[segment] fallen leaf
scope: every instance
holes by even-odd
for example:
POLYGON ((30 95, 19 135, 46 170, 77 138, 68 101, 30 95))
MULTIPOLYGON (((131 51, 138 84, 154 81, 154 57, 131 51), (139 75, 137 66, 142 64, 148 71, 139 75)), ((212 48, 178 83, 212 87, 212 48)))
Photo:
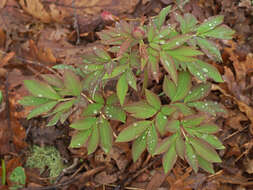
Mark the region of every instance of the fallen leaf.
POLYGON ((51 21, 51 17, 50 15, 45 9, 43 5, 40 0, 19 0, 19 2, 22 7, 26 12, 30 14, 36 18, 41 20, 42 21, 46 23, 49 23, 51 21))
POLYGON ((1 0, 0 3, 0 9, 4 8, 5 4, 6 4, 7 0, 1 0))

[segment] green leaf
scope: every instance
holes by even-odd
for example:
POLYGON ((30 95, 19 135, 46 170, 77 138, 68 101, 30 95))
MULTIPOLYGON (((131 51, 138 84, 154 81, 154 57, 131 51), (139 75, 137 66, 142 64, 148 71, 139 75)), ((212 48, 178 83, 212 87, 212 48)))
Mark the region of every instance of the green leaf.
POLYGON ((128 64, 124 65, 120 65, 114 68, 112 72, 109 74, 110 73, 105 73, 104 77, 103 75, 103 80, 105 80, 113 78, 118 76, 122 73, 125 72, 126 68, 127 70, 129 66, 128 64))
POLYGON ((176 107, 176 108, 178 112, 183 114, 184 116, 188 116, 194 114, 195 113, 193 109, 190 108, 186 105, 182 103, 175 103, 171 104, 172 107, 176 107))
POLYGON ((47 102, 51 101, 50 99, 46 98, 42 98, 31 96, 28 96, 24 97, 20 100, 19 101, 20 104, 24 106, 36 106, 47 103, 47 102))
POLYGON ((34 109, 28 114, 27 119, 30 119, 34 117, 38 116, 51 110, 58 102, 56 101, 52 101, 41 105, 38 107, 34 109))
POLYGON ((219 50, 216 45, 212 42, 203 38, 197 37, 196 38, 197 43, 200 47, 205 53, 207 56, 216 61, 222 62, 222 58, 219 50))
POLYGON ((105 153, 109 153, 110 150, 112 146, 113 139, 112 130, 108 121, 102 118, 101 119, 101 120, 99 124, 100 141, 100 145, 102 149, 103 149, 105 153))
POLYGON ((94 47, 93 49, 95 54, 100 58, 105 61, 109 62, 111 59, 110 55, 103 49, 102 48, 98 48, 94 47))
POLYGON ((72 136, 71 142, 69 146, 71 148, 78 148, 85 144, 89 137, 91 133, 91 130, 82 130, 84 131, 79 131, 76 135, 72 136))
POLYGON ((180 133, 180 131, 177 136, 175 144, 176 144, 176 150, 177 154, 180 158, 184 159, 185 151, 186 147, 185 149, 185 143, 180 133))
POLYGON ((63 88, 64 85, 61 79, 55 75, 51 74, 45 74, 41 75, 41 76, 47 83, 51 85, 59 88, 63 88))
POLYGON ((169 13, 171 9, 171 6, 166 6, 168 7, 163 8, 154 20, 154 22, 156 25, 159 30, 164 23, 166 18, 166 17, 169 13))
POLYGON ((76 129, 81 130, 85 130, 89 129, 94 126, 96 125, 97 119, 98 118, 92 117, 88 117, 77 121, 70 125, 70 127, 76 129))
POLYGON ((187 65, 191 73, 198 78, 202 75, 205 78, 200 78, 200 80, 205 81, 205 80, 207 77, 211 78, 216 82, 223 82, 223 80, 218 70, 213 66, 209 64, 199 60, 195 60, 195 63, 193 63, 196 71, 196 67, 198 71, 192 72, 190 67, 192 66, 191 62, 189 65, 187 62, 187 65))
POLYGON ((63 113, 64 112, 59 112, 55 114, 49 121, 46 126, 53 126, 57 124, 60 119, 60 118, 63 113))
POLYGON ((191 144, 189 144, 186 140, 185 145, 185 157, 190 166, 192 167, 195 173, 197 173, 198 169, 198 161, 197 156, 194 151, 191 144))
POLYGON ((116 140, 116 142, 125 142, 133 140, 137 138, 151 125, 151 121, 139 121, 130 125, 126 128, 121 131, 116 140))
POLYGON ((191 74, 190 76, 189 72, 183 71, 184 72, 180 72, 178 76, 178 81, 176 93, 172 99, 172 102, 178 101, 183 99, 188 93, 191 87, 191 74))
POLYGON ((73 104, 77 101, 76 99, 72 99, 64 102, 59 103, 55 108, 52 113, 56 113, 62 111, 66 111, 72 108, 73 104))
POLYGON ((24 80, 24 84, 28 90, 33 96, 42 98, 46 98, 56 100, 61 98, 53 88, 47 84, 43 82, 40 82, 36 80, 24 80))
POLYGON ((151 126, 151 127, 148 128, 147 137, 147 146, 148 152, 152 155, 154 155, 156 146, 157 146, 158 138, 158 137, 155 126, 154 125, 153 123, 151 126))
POLYGON ((136 86, 137 81, 135 76, 131 70, 128 70, 126 73, 126 79, 128 82, 129 86, 130 86, 135 90, 137 91, 137 84, 136 86))
POLYGON ((198 162, 200 167, 206 171, 211 173, 214 174, 215 173, 213 167, 212 163, 209 162, 202 158, 201 156, 197 155, 198 162))
POLYGON ((184 99, 185 104, 186 102, 190 102, 198 100, 203 98, 208 95, 211 90, 211 85, 212 87, 211 83, 202 83, 198 84, 191 89, 191 92, 190 90, 188 94, 184 99))
POLYGON ((215 133, 219 131, 219 127, 217 125, 213 124, 204 124, 198 127, 193 128, 195 132, 196 131, 202 133, 206 133, 211 134, 215 133))
POLYGON ((105 103, 104 99, 102 95, 98 93, 95 93, 93 98, 92 98, 96 103, 103 104, 105 103))
POLYGON ((166 95, 171 99, 173 99, 174 95, 175 97, 176 92, 177 88, 176 90, 176 85, 170 80, 169 80, 167 76, 164 77, 163 86, 163 90, 166 95))
POLYGON ((72 95, 76 96, 80 96, 82 90, 82 86, 80 81, 77 75, 73 72, 69 70, 65 70, 63 77, 64 77, 64 83, 65 87, 69 92, 72 95))
POLYGON ((185 16, 182 18, 182 16, 178 14, 174 14, 177 16, 175 17, 178 22, 180 23, 180 27, 183 34, 190 32, 194 30, 197 23, 197 20, 194 15, 190 14, 191 13, 187 13, 183 15, 185 16))
POLYGON ((147 34, 148 42, 152 42, 154 37, 155 37, 155 27, 152 22, 149 22, 149 25, 147 27, 147 34))
POLYGON ((84 110, 82 114, 84 116, 91 116, 99 114, 99 113, 101 110, 103 106, 102 104, 92 103, 93 104, 89 104, 84 110))
POLYGON ((202 34, 214 29, 214 28, 222 23, 224 19, 224 16, 223 15, 220 15, 216 16, 210 17, 197 28, 197 35, 202 34))
POLYGON ((155 155, 163 153, 167 151, 171 144, 173 144, 175 141, 177 136, 178 135, 174 134, 173 135, 164 139, 160 142, 158 143, 155 153, 154 153, 155 155))
POLYGON ((145 88, 145 93, 146 99, 148 104, 155 108, 157 110, 159 110, 161 107, 161 102, 158 96, 152 92, 146 89, 145 88))
POLYGON ((157 129, 161 135, 164 135, 166 131, 165 132, 165 128, 167 124, 168 120, 167 116, 162 113, 163 112, 158 112, 158 114, 156 116, 155 121, 155 125, 157 129))
POLYGON ((173 144, 175 143, 171 144, 167 152, 164 154, 163 159, 163 164, 164 172, 167 173, 172 169, 177 159, 176 149, 175 148, 175 144, 173 144))
POLYGON ((197 154, 204 158, 206 160, 210 162, 222 162, 219 156, 215 150, 208 144, 204 141, 196 138, 189 138, 189 140, 191 144, 195 150, 197 154))
POLYGON ((131 148, 132 152, 133 161, 136 162, 138 158, 139 158, 146 148, 146 134, 147 136, 146 132, 144 132, 133 142, 132 149, 131 148))
POLYGON ((161 111, 164 115, 169 116, 175 112, 176 112, 177 108, 175 106, 163 105, 161 109, 161 111))
POLYGON ((169 50, 177 48, 177 47, 181 46, 185 43, 192 38, 192 35, 186 34, 182 34, 184 35, 178 35, 172 38, 164 44, 162 45, 161 46, 163 50, 169 50))
POLYGON ((99 133, 97 125, 96 124, 93 128, 92 133, 89 139, 87 147, 88 151, 88 155, 94 152, 96 151, 94 150, 96 150, 99 143, 99 133))
POLYGON ((153 116, 157 113, 157 110, 156 110, 151 106, 145 102, 143 101, 139 101, 141 102, 137 102, 126 106, 124 108, 125 111, 132 114, 130 115, 136 118, 145 119, 149 118, 153 116))
POLYGON ((201 139, 202 139, 207 142, 216 149, 222 150, 220 149, 225 149, 225 145, 224 147, 223 145, 217 137, 213 135, 207 134, 196 134, 197 137, 201 139))
POLYGON ((128 83, 126 78, 126 74, 124 74, 126 73, 122 74, 117 83, 116 89, 118 98, 119 98, 120 104, 123 105, 124 103, 125 98, 128 90, 128 83))
POLYGON ((216 116, 216 113, 226 113, 226 111, 221 104, 216 103, 218 102, 208 101, 200 101, 196 102, 191 102, 186 104, 191 107, 195 107, 198 110, 202 112, 208 113, 214 116, 216 116))
POLYGON ((191 127, 196 126, 203 122, 205 118, 206 117, 201 116, 197 116, 197 117, 188 118, 181 121, 181 123, 183 126, 184 127, 191 127))
POLYGON ((232 39, 233 35, 234 35, 235 31, 230 28, 229 27, 225 25, 222 25, 217 27, 213 30, 211 30, 205 33, 201 34, 201 36, 206 37, 210 37, 214 38, 227 40, 232 39))
POLYGON ((160 55, 161 62, 165 70, 167 71, 174 82, 176 85, 177 83, 177 72, 175 64, 173 60, 166 52, 162 51, 161 50, 160 55))
POLYGON ((125 111, 121 108, 117 106, 110 105, 106 105, 104 108, 104 114, 110 119, 120 121, 124 123, 126 119, 126 115, 125 111))
POLYGON ((166 53, 167 53, 173 57, 179 59, 180 61, 180 58, 178 58, 183 56, 188 57, 192 57, 200 55, 202 55, 204 54, 200 51, 195 49, 195 47, 184 46, 180 46, 182 47, 179 47, 175 49, 171 50, 167 50, 166 53))
POLYGON ((119 103, 118 98, 116 94, 113 94, 109 96, 106 98, 106 105, 114 105, 119 103))
POLYGON ((180 128, 180 121, 178 120, 171 120, 169 121, 168 122, 166 128, 168 131, 173 133, 177 132, 180 128))
POLYGON ((3 95, 1 91, 0 92, 0 104, 1 104, 3 99, 3 95))

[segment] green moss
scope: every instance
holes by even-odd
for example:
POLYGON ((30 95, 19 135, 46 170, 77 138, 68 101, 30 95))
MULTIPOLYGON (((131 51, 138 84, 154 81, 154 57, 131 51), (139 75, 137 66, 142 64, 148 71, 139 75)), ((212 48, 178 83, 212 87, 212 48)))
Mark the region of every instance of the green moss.
POLYGON ((49 174, 51 178, 54 178, 58 176, 64 168, 64 164, 63 163, 60 155, 58 151, 55 147, 51 146, 40 147, 38 146, 33 146, 31 150, 31 154, 28 158, 26 162, 26 166, 32 168, 36 168, 40 169, 40 173, 42 173, 45 169, 47 167, 49 168, 50 174, 49 174))

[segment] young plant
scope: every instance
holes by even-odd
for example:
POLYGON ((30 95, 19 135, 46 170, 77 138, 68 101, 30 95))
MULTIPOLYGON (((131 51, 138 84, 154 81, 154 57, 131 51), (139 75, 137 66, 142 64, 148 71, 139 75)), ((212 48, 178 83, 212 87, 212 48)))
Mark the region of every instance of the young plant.
POLYGON ((122 21, 97 33, 100 39, 101 46, 96 46, 84 56, 84 64, 74 65, 55 65, 55 69, 64 69, 61 77, 49 73, 40 77, 45 81, 29 80, 23 82, 32 96, 25 97, 19 102, 23 105, 36 107, 28 114, 28 119, 41 115, 49 118, 48 126, 55 125, 58 121, 62 123, 72 114, 81 110, 80 118, 72 123, 70 127, 76 130, 76 134, 72 136, 70 147, 75 148, 86 146, 89 154, 93 153, 99 145, 107 154, 110 150, 116 137, 116 142, 132 142, 132 153, 135 162, 146 149, 153 156, 163 153, 163 166, 165 172, 170 172, 178 157, 187 161, 196 173, 200 167, 209 172, 214 173, 212 163, 222 162, 215 150, 225 148, 219 140, 213 134, 219 131, 218 126, 213 123, 206 123, 205 113, 211 116, 225 112, 224 107, 215 102, 205 99, 211 90, 211 85, 210 81, 223 82, 221 75, 215 67, 203 61, 206 56, 215 61, 222 61, 220 51, 211 39, 231 39, 234 31, 222 24, 224 16, 212 16, 200 24, 192 14, 187 13, 182 16, 172 12, 169 5, 145 24, 122 21), (110 125, 112 120, 124 123, 128 117, 134 117, 136 121, 125 127, 117 136, 110 125), (163 82, 162 91, 159 95, 148 89, 148 80, 153 80, 157 83, 163 82), (173 14, 178 23, 170 24, 165 23, 167 17, 173 14), (139 98, 135 103, 128 98, 134 90, 139 98), (115 89, 115 94, 109 96, 108 88, 115 89), (167 100, 162 103, 161 98, 167 100))

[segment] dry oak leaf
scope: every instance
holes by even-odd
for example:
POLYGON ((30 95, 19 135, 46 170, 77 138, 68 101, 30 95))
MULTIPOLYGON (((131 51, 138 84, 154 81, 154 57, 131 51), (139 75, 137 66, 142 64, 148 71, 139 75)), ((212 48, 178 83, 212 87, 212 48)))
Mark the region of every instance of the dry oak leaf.
POLYGON ((23 9, 28 13, 36 18, 41 20, 42 21, 46 23, 49 23, 51 21, 51 17, 50 15, 45 9, 43 5, 40 1, 41 0, 19 0, 19 2, 23 9))

